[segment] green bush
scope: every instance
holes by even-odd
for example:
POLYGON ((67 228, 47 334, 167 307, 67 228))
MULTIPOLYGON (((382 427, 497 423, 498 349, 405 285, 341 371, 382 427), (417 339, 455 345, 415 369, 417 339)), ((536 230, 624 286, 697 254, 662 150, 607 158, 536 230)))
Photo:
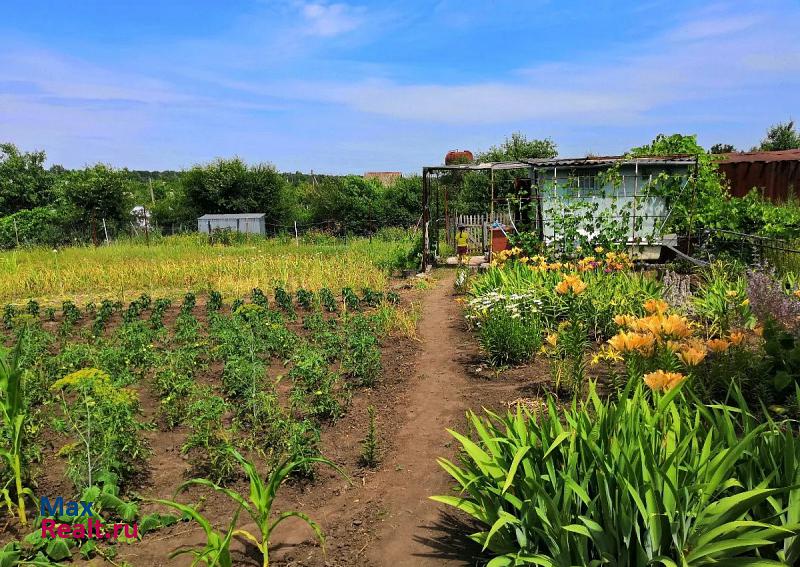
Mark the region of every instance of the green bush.
POLYGON ((483 349, 487 354, 489 361, 494 365, 515 364, 528 361, 542 345, 542 332, 537 320, 518 317, 504 309, 497 309, 485 320, 480 329, 480 342, 483 349))
POLYGON ((475 440, 452 431, 464 450, 461 467, 441 458, 439 464, 459 482, 457 494, 432 498, 468 513, 486 528, 470 536, 495 556, 490 566, 533 564, 550 567, 580 565, 663 565, 668 567, 706 565, 795 565, 800 559, 800 444, 795 423, 755 422, 740 396, 735 407, 698 405, 677 386, 664 395, 646 393, 639 381, 615 401, 603 403, 592 387, 588 401, 559 409, 552 398, 539 416, 522 410, 504 415, 470 416, 475 440))
POLYGON ((64 225, 63 213, 53 208, 40 207, 29 210, 25 210, 0 218, 0 248, 8 249, 13 248, 18 244, 37 246, 54 246, 68 242, 64 225))

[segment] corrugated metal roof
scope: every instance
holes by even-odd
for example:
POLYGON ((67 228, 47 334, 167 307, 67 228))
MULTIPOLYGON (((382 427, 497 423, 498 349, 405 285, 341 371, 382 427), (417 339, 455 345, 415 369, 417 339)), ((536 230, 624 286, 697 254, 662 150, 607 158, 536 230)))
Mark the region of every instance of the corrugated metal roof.
POLYGON ((800 161, 800 149, 790 149, 792 150, 770 151, 746 152, 741 152, 721 154, 721 162, 733 163, 754 162, 796 161, 800 161))
POLYGON ((521 161, 537 167, 590 167, 609 166, 621 163, 624 165, 645 164, 650 165, 686 165, 693 164, 697 158, 693 155, 687 154, 675 154, 677 155, 631 157, 623 156, 592 156, 581 158, 522 159, 521 161))
POLYGON ((198 218, 198 220, 205 220, 228 219, 252 219, 261 218, 265 217, 265 213, 242 213, 238 214, 205 214, 198 218))
POLYGON ((429 166, 424 169, 439 170, 491 170, 518 169, 532 166, 537 167, 594 167, 611 166, 620 162, 624 165, 644 164, 653 165, 689 165, 695 163, 696 156, 689 154, 677 154, 661 156, 645 156, 633 158, 622 156, 595 156, 579 158, 562 158, 522 159, 517 161, 501 162, 492 162, 473 164, 464 164, 429 166))

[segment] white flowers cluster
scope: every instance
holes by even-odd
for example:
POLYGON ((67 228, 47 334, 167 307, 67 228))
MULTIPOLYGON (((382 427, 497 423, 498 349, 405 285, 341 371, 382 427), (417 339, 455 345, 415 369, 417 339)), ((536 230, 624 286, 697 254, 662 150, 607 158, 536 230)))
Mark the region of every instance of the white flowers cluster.
POLYGON ((535 292, 531 291, 527 292, 505 294, 495 291, 471 299, 468 304, 466 318, 477 324, 491 316, 498 309, 505 309, 512 318, 519 318, 538 311, 541 301, 535 297, 535 292))

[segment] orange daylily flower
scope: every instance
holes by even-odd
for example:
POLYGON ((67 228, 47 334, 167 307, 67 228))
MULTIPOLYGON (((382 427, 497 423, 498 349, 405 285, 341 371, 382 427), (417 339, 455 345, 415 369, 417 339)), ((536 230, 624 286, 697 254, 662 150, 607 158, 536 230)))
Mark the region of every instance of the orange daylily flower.
POLYGON ((661 329, 664 335, 680 338, 684 338, 690 336, 692 332, 686 320, 682 317, 673 314, 663 319, 661 323, 661 329))
POLYGON ((699 349, 691 347, 689 347, 678 353, 678 356, 683 363, 688 366, 696 366, 702 362, 706 355, 705 349, 699 349))
POLYGON ((679 384, 686 378, 682 373, 666 372, 658 369, 657 371, 649 373, 644 376, 644 380, 648 387, 655 391, 667 391, 679 384))
POLYGON ((723 339, 711 339, 706 343, 709 350, 713 352, 718 353, 725 352, 729 348, 731 343, 727 340, 723 339))
POLYGON ((661 300, 654 299, 650 299, 644 303, 644 308, 648 313, 653 314, 663 314, 668 309, 669 305, 665 301, 661 300))
POLYGON ((738 346, 742 343, 745 336, 743 332, 739 331, 734 331, 730 333, 729 340, 733 345, 738 346))
POLYGON ((562 281, 555 287, 555 291, 560 294, 564 295, 571 291, 576 295, 580 295, 586 289, 587 285, 579 277, 572 275, 564 275, 562 281))
POLYGON ((635 320, 632 316, 628 315, 616 315, 613 320, 618 326, 623 327, 628 327, 635 320))

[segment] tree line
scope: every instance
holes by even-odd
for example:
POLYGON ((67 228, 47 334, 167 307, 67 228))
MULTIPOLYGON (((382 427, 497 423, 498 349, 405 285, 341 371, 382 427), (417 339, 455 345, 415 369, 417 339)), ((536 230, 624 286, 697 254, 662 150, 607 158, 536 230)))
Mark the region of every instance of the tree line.
MULTIPOLYGON (((422 213, 421 196, 423 183, 418 175, 402 177, 385 186, 376 180, 354 175, 316 175, 301 173, 282 173, 269 163, 249 164, 238 158, 219 159, 180 171, 145 171, 118 169, 102 164, 72 170, 56 165, 47 167, 45 151, 22 151, 12 143, 0 143, 0 248, 9 248, 20 244, 55 245, 103 240, 107 231, 113 237, 136 230, 137 221, 132 212, 137 205, 146 208, 149 228, 168 233, 195 229, 197 217, 207 213, 264 212, 270 233, 291 228, 295 222, 304 227, 315 227, 340 233, 368 234, 383 226, 411 227, 418 222, 422 213)), ((486 212, 491 192, 490 177, 483 172, 448 172, 437 177, 433 182, 451 186, 448 210, 452 214, 486 212)), ((523 133, 514 133, 501 143, 475 155, 475 162, 493 162, 532 158, 551 158, 558 156, 557 145, 550 139, 528 139, 523 133)), ((764 150, 800 148, 800 138, 793 121, 772 126, 758 148, 764 150)), ((517 191, 513 182, 514 177, 528 175, 525 171, 514 172, 500 171, 495 175, 495 197, 513 196, 517 191)), ((717 143, 707 153, 733 150, 732 146, 717 143)), ((692 153, 705 151, 693 142, 692 153)))
POLYGON ((275 231, 294 224, 323 226, 330 229, 362 234, 386 225, 407 227, 415 224, 421 214, 421 182, 418 176, 402 177, 389 186, 354 175, 340 176, 279 173, 271 164, 248 164, 238 158, 220 159, 182 171, 149 172, 114 168, 101 164, 70 170, 59 166, 45 167, 46 155, 41 151, 23 151, 9 143, 0 144, 0 247, 9 248, 19 244, 52 245, 103 240, 107 231, 113 235, 128 234, 137 228, 144 216, 137 219, 133 212, 135 207, 145 207, 149 229, 168 233, 196 228, 196 217, 206 213, 263 212, 270 227, 275 231))

